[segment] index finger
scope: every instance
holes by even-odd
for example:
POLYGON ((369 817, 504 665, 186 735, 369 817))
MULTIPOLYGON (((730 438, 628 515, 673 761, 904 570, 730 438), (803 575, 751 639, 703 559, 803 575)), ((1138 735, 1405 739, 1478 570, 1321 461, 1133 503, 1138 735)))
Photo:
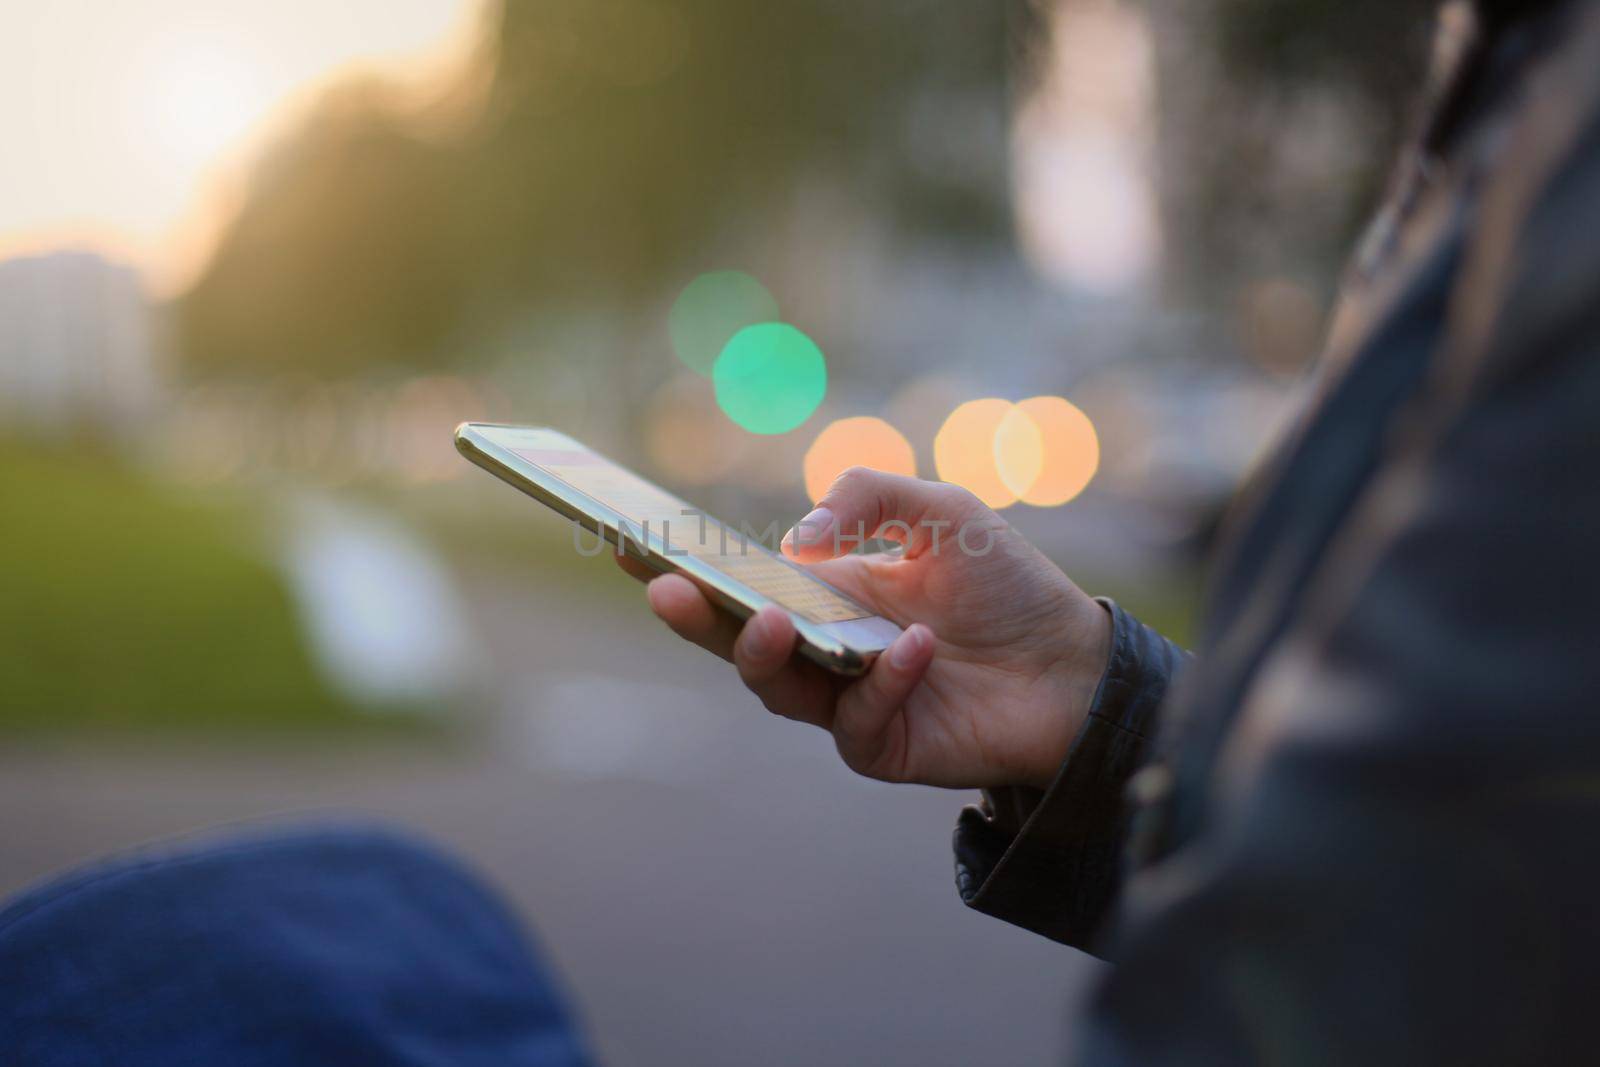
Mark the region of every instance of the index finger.
POLYGON ((614 555, 617 564, 623 571, 638 580, 647 583, 664 573, 631 555, 623 553, 614 555))
POLYGON ((734 643, 742 627, 741 622, 712 604, 693 582, 680 574, 664 574, 654 578, 647 586, 647 598, 653 611, 678 635, 732 663, 734 643))

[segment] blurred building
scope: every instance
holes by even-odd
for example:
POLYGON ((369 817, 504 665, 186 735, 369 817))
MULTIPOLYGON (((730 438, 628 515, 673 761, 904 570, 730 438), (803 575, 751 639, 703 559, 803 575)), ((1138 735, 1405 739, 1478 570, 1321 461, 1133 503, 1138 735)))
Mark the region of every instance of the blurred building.
POLYGON ((89 252, 59 252, 0 261, 0 421, 13 426, 36 427, 61 421, 125 429, 145 421, 154 413, 162 392, 162 361, 154 313, 135 271, 89 252))

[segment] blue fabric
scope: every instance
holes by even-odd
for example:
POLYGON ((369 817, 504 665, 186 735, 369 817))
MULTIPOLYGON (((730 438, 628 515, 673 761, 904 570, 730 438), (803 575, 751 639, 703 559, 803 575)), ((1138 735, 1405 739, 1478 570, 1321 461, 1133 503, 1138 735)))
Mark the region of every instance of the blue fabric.
POLYGON ((288 1067, 415 1065, 419 1067, 548 1067, 589 1063, 583 1042, 528 937, 502 904, 465 869, 430 848, 386 830, 354 826, 320 826, 250 834, 129 855, 72 873, 23 894, 0 911, 0 1065, 7 1067, 288 1067))

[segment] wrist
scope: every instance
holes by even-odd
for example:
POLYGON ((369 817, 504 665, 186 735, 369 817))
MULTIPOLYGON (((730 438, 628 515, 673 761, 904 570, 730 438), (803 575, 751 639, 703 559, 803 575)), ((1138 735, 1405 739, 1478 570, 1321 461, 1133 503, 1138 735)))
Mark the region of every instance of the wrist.
POLYGON ((1110 662, 1113 643, 1113 615, 1107 604, 1079 593, 1076 608, 1066 626, 1067 639, 1050 670, 1052 678, 1049 701, 1041 710, 1044 726, 1037 749, 1024 778, 1017 783, 1045 791, 1052 783, 1091 710, 1110 662))

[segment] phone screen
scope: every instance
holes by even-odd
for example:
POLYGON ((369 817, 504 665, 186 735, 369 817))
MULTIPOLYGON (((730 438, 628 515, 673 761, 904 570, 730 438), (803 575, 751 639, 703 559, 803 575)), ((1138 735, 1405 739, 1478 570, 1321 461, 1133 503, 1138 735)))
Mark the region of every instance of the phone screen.
POLYGON ((536 447, 508 447, 519 458, 622 516, 633 528, 620 531, 640 543, 647 529, 651 546, 665 544, 673 554, 687 554, 720 571, 782 607, 814 623, 824 624, 868 617, 872 613, 768 548, 747 531, 735 530, 609 460, 573 442, 569 444, 551 435, 553 440, 540 440, 536 447))

